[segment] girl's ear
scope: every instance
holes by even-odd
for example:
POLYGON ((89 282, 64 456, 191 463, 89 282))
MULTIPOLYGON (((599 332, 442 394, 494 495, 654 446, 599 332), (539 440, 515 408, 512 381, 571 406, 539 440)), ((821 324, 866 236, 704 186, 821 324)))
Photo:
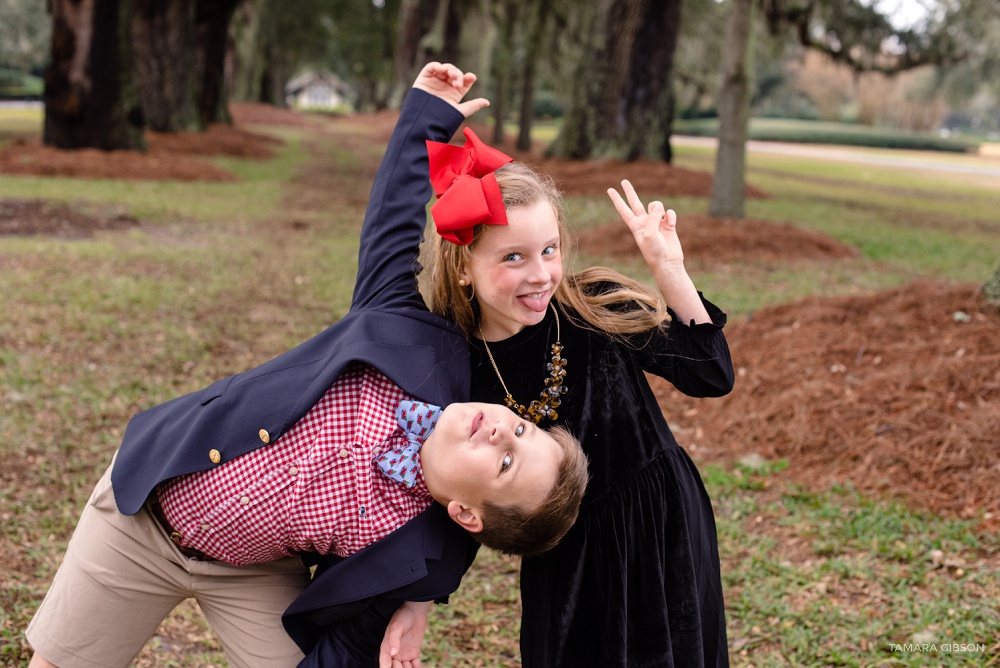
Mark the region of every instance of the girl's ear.
POLYGON ((471 533, 477 533, 483 531, 483 523, 477 510, 463 505, 457 501, 453 500, 447 504, 447 510, 450 518, 471 533))
POLYGON ((463 281, 465 282, 459 284, 465 286, 468 285, 472 285, 472 278, 471 273, 468 269, 467 264, 463 262, 455 267, 455 275, 459 281, 463 281))

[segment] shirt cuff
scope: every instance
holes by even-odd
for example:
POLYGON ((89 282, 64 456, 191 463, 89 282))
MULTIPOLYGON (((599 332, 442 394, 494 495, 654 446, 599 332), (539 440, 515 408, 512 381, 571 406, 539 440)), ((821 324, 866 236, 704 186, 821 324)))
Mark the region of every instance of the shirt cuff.
POLYGON ((673 310, 668 307, 667 310, 671 320, 671 327, 677 326, 689 329, 692 333, 707 334, 713 333, 722 329, 727 324, 727 316, 724 312, 711 302, 705 298, 700 290, 698 294, 711 319, 711 322, 703 323, 695 323, 693 320, 687 323, 682 322, 673 310))

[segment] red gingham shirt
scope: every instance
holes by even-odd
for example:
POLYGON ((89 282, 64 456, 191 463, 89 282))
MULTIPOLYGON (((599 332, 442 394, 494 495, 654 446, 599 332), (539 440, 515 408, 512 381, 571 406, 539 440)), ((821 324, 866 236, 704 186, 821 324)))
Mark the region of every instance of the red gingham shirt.
POLYGON ((306 551, 347 556, 380 539, 428 507, 433 502, 420 472, 412 489, 385 477, 372 461, 382 450, 405 446, 406 440, 394 417, 399 400, 411 398, 370 365, 354 364, 349 367, 301 420, 269 446, 252 451, 214 469, 173 478, 158 486, 159 498, 169 525, 182 534, 182 544, 234 565, 261 563, 306 551))

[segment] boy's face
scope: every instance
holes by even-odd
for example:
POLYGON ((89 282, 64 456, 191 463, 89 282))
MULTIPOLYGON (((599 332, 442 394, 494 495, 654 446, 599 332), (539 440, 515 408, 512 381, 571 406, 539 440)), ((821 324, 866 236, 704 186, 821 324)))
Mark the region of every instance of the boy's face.
POLYGON ((453 500, 472 510, 481 510, 485 501, 502 506, 515 505, 532 510, 542 502, 554 485, 564 453, 561 445, 546 432, 501 405, 475 403, 456 403, 445 407, 433 432, 421 449, 423 474, 429 490, 436 500, 446 504, 453 500))

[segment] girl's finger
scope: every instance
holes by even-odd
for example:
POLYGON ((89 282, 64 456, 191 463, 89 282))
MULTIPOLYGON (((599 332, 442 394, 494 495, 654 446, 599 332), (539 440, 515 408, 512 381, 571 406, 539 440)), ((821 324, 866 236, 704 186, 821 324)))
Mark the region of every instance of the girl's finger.
POLYGON ((646 214, 646 209, 631 183, 627 180, 623 180, 622 185, 629 203, 633 212, 637 216, 641 216, 646 214))
POLYGON ((667 226, 672 228, 676 227, 677 221, 677 216, 676 212, 672 209, 668 209, 666 212, 667 226))
POLYGON ((613 203, 616 209, 624 221, 631 226, 631 221, 634 215, 630 208, 615 189, 609 188, 607 192, 613 203))

